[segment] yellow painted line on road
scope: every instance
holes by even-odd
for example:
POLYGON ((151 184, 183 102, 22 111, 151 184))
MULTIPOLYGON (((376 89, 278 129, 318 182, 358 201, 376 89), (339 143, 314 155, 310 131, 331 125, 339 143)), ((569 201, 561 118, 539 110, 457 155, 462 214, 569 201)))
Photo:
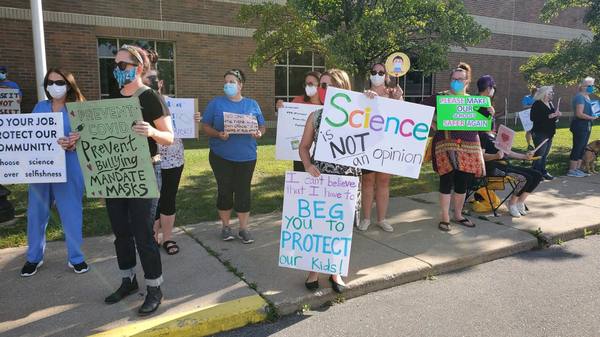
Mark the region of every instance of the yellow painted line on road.
POLYGON ((242 327, 248 324, 262 322, 266 317, 266 309, 267 303, 258 295, 254 295, 208 307, 162 317, 158 317, 96 334, 90 337, 140 337, 171 336, 186 337, 205 336, 242 327))

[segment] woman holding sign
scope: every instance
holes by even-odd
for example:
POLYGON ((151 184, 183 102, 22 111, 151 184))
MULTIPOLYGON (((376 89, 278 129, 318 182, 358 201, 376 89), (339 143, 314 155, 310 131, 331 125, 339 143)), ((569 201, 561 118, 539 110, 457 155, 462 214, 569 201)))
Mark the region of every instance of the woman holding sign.
MULTIPOLYGON (((383 230, 387 232, 393 232, 393 227, 385 221, 389 200, 389 186, 391 175, 386 173, 372 171, 363 169, 362 172, 362 190, 363 218, 357 227, 360 231, 366 231, 370 225, 371 221, 371 211, 374 199, 376 201, 377 221, 377 225, 383 230)), ((372 66, 370 71, 368 95, 373 97, 377 96, 400 100, 404 99, 402 90, 399 86, 391 87, 387 87, 390 81, 385 69, 385 65, 381 63, 377 63, 372 66)))
MULTIPOLYGON (((436 132, 432 141, 432 165, 434 170, 440 177, 439 190, 440 194, 441 220, 438 225, 439 229, 446 232, 450 231, 450 217, 449 213, 451 201, 454 205, 454 222, 467 227, 475 227, 474 223, 462 215, 466 191, 475 176, 483 176, 485 172, 484 162, 477 131, 440 131, 436 132)), ((445 95, 466 96, 468 87, 471 80, 471 67, 465 63, 460 63, 450 74, 450 90, 439 95, 445 95)), ((423 104, 436 107, 437 94, 423 100, 423 104)), ((432 122, 432 127, 434 130, 436 124, 432 122)))
POLYGON ((85 100, 78 87, 72 74, 61 69, 51 68, 46 74, 43 82, 46 95, 51 99, 38 102, 31 113, 39 113, 54 112, 58 114, 62 114, 65 137, 59 138, 58 143, 66 152, 65 156, 67 180, 65 183, 42 183, 30 184, 28 192, 27 225, 27 235, 28 241, 27 260, 21 271, 21 276, 26 277, 34 275, 43 262, 46 239, 45 234, 50 214, 50 208, 55 202, 59 213, 64 232, 68 255, 68 266, 78 274, 87 272, 89 268, 85 261, 81 248, 83 240, 82 235, 82 200, 84 189, 84 182, 75 147, 76 138, 72 135, 66 106, 66 102, 80 102, 85 100))
MULTIPOLYGON (((160 305, 162 298, 162 292, 159 286, 163 283, 162 268, 159 249, 154 239, 153 231, 154 217, 158 200, 141 198, 106 198, 106 205, 113 232, 115 236, 115 245, 118 265, 121 272, 122 282, 120 287, 112 294, 104 299, 107 304, 117 303, 125 297, 136 292, 138 288, 135 271, 136 261, 136 247, 144 271, 147 290, 145 301, 137 312, 141 315, 147 315, 155 311, 160 305)), ((169 145, 173 143, 173 135, 171 118, 163 98, 156 92, 142 83, 142 76, 150 69, 150 63, 146 53, 140 47, 124 45, 119 50, 115 59, 115 68, 113 73, 121 89, 118 97, 138 97, 142 110, 143 119, 131 127, 135 133, 147 137, 150 155, 148 159, 153 164, 160 190, 160 157, 157 144, 164 145, 169 145)))
MULTIPOLYGON (((299 148, 300 157, 304 165, 305 171, 315 177, 318 177, 321 173, 352 176, 361 176, 361 170, 357 168, 322 162, 314 160, 310 153, 312 145, 317 143, 320 129, 322 109, 309 114, 299 148)), ((342 89, 351 90, 351 84, 347 73, 338 69, 330 69, 321 76, 321 83, 327 84, 323 87, 323 101, 326 94, 326 88, 329 86, 342 89)), ((329 280, 334 291, 338 293, 344 292, 345 284, 340 275, 330 275, 329 280)), ((318 277, 318 273, 314 272, 310 272, 305 282, 306 289, 315 290, 319 288, 318 277)), ((358 195, 354 222, 358 224, 360 207, 360 195, 358 195)))
POLYGON ((202 117, 203 129, 209 139, 209 161, 216 180, 218 189, 217 200, 217 208, 222 224, 221 238, 226 242, 235 239, 230 225, 231 212, 234 208, 239 219, 240 227, 238 237, 243 243, 248 244, 254 242, 248 230, 251 199, 251 182, 257 159, 257 144, 256 139, 260 139, 266 131, 264 120, 260 107, 255 100, 242 96, 242 91, 245 81, 245 74, 240 69, 233 69, 226 72, 224 76, 224 90, 225 96, 216 97, 209 102, 202 117), (232 115, 253 116, 258 126, 252 133, 234 134, 225 131, 226 115, 232 115))
POLYGON ((594 82, 594 78, 586 77, 580 84, 578 88, 579 92, 573 97, 572 105, 575 116, 571 122, 570 129, 573 135, 573 145, 570 157, 570 161, 569 170, 566 176, 575 177, 585 177, 590 174, 580 171, 582 160, 591 132, 592 122, 597 119, 592 110, 592 103, 590 97, 595 91, 594 82))
POLYGON ((541 86, 536 92, 534 96, 534 102, 531 108, 530 115, 530 119, 534 123, 531 131, 534 144, 537 149, 536 156, 542 157, 534 162, 532 168, 542 173, 545 180, 551 180, 555 178, 546 171, 546 162, 556 130, 556 124, 561 114, 558 106, 556 109, 552 103, 552 99, 554 94, 552 86, 541 86))

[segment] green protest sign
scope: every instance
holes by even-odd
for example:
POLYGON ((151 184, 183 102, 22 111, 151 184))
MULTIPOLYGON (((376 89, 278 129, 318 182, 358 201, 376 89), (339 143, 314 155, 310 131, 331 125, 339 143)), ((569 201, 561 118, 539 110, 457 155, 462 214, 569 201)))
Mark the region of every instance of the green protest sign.
POLYGON ((492 127, 492 120, 491 115, 487 117, 478 112, 481 107, 491 107, 491 102, 489 97, 481 96, 455 96, 441 95, 437 97, 436 111, 437 115, 437 130, 444 130, 467 131, 490 131, 492 127))
POLYGON ((67 103, 72 130, 80 133, 80 140, 77 146, 77 153, 84 177, 87 196, 91 198, 158 198, 159 194, 154 170, 151 162, 147 138, 133 132, 132 125, 137 121, 143 120, 138 98, 124 98, 96 101, 67 103))

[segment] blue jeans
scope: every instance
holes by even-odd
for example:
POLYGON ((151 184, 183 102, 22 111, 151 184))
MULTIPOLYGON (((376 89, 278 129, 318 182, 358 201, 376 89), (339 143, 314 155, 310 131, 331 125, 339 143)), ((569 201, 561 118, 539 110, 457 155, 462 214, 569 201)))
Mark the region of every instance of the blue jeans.
POLYGON ((585 148, 589 140, 591 132, 591 123, 587 122, 577 121, 577 123, 572 123, 570 130, 573 135, 573 147, 570 156, 570 161, 577 161, 582 159, 585 151, 585 148))
POLYGON ((550 151, 552 145, 553 137, 543 133, 532 133, 532 137, 535 147, 539 146, 545 139, 549 140, 537 150, 535 154, 536 157, 542 157, 538 160, 535 160, 532 164, 532 168, 544 175, 548 174, 546 167, 547 157, 550 151))

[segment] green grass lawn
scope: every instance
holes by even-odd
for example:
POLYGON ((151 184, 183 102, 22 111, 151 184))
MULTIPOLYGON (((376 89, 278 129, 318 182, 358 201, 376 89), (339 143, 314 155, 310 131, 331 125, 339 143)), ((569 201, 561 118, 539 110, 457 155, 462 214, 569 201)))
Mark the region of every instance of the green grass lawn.
MULTIPOLYGON (((189 139, 185 143, 185 158, 186 162, 177 199, 177 224, 189 224, 207 220, 217 220, 216 205, 216 184, 208 162, 208 151, 206 139, 198 141, 189 139)), ((293 169, 290 161, 275 161, 274 130, 271 130, 269 136, 260 141, 258 152, 258 160, 252 184, 252 213, 266 213, 281 210, 283 194, 284 171, 293 169)), ((16 208, 17 220, 16 225, 0 228, 0 248, 14 247, 26 244, 26 227, 27 185, 8 185, 12 192, 10 199, 16 208)), ((393 177, 390 188, 392 196, 401 196, 433 191, 437 189, 438 179, 430 164, 425 164, 421 171, 420 179, 416 180, 398 177, 393 177)), ((91 236, 107 234, 111 232, 103 202, 97 199, 86 199, 84 201, 84 236, 91 236)), ((568 164, 568 158, 572 142, 571 134, 566 125, 562 125, 555 137, 548 164, 549 171, 556 176, 565 174, 568 164)), ((46 236, 48 240, 61 240, 63 236, 58 215, 53 211, 46 236)), ((514 148, 523 150, 526 146, 524 132, 518 131, 514 148)), ((600 139, 600 128, 594 127, 591 139, 600 139)))

